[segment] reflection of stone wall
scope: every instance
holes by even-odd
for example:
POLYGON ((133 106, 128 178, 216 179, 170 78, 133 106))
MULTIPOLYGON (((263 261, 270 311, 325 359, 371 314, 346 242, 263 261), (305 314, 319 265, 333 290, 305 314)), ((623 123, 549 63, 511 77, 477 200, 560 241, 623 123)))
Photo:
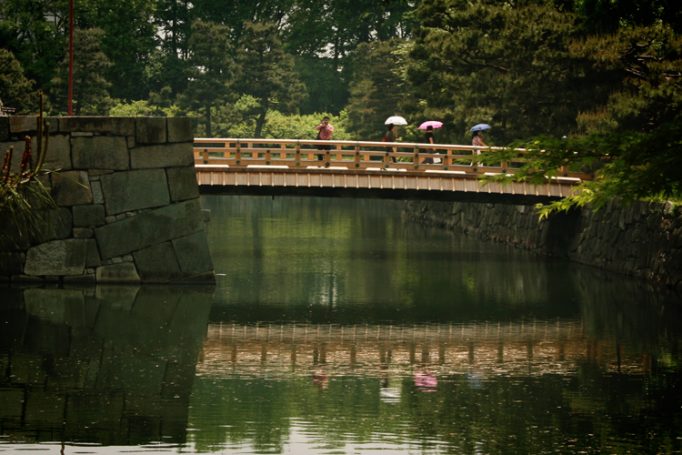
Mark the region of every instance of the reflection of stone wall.
MULTIPOLYGON (((45 168, 59 171, 45 180, 58 207, 48 212, 31 238, 0 246, 0 275, 13 280, 38 279, 75 281, 129 282, 214 281, 213 268, 206 240, 205 221, 200 205, 192 152, 193 135, 189 118, 138 118, 72 117, 68 118, 49 118, 49 145, 45 168)), ((20 140, 23 136, 35 134, 36 117, 0 117, 0 152, 14 145, 13 170, 17 170, 23 145, 20 140)), ((0 229, 11 236, 10 226, 0 225, 0 229)))
POLYGON ((90 289, 35 289, 0 291, 8 301, 0 310, 0 423, 3 433, 13 439, 45 441, 60 440, 90 442, 108 445, 138 444, 153 441, 185 442, 189 400, 198 356, 206 329, 212 294, 193 287, 172 289, 118 286, 101 287, 90 289))
POLYGON ((638 203, 630 205, 610 204, 598 211, 587 209, 577 210, 569 214, 558 214, 540 223, 533 207, 498 204, 471 204, 452 202, 422 201, 408 201, 404 213, 410 219, 464 233, 483 239, 507 244, 553 256, 564 257, 574 261, 643 278, 682 290, 682 209, 653 203, 638 203))

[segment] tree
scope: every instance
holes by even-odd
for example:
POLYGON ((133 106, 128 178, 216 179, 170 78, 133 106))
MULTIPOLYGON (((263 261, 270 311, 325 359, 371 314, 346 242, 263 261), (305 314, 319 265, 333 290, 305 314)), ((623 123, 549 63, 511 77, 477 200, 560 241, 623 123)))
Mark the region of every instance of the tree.
POLYGON ((395 39, 390 41, 379 41, 359 45, 350 58, 349 67, 350 79, 350 97, 347 107, 348 115, 349 131, 359 139, 370 140, 380 140, 384 126, 384 120, 391 115, 401 114, 403 104, 408 104, 405 100, 411 98, 401 71, 404 66, 404 62, 399 51, 401 44, 400 40, 395 39))
POLYGON ((339 112, 348 100, 351 78, 347 71, 349 59, 360 44, 399 38, 405 39, 410 36, 413 24, 410 18, 412 3, 404 0, 381 2, 365 0, 333 0, 322 2, 311 0, 298 0, 293 4, 282 30, 282 34, 287 51, 297 56, 297 70, 301 79, 308 88, 308 101, 303 108, 304 112, 319 112, 324 111, 339 112))
MULTIPOLYGON (((106 115, 112 103, 109 94, 110 83, 105 77, 107 70, 111 67, 111 63, 100 47, 105 34, 103 30, 95 28, 93 29, 76 29, 74 35, 74 96, 73 101, 76 115, 106 115)), ((64 113, 66 108, 68 56, 67 52, 59 71, 52 82, 53 90, 52 98, 64 113)))
POLYGON ((285 53, 277 33, 275 23, 254 23, 248 22, 245 26, 244 35, 238 53, 238 60, 241 73, 237 87, 240 92, 253 96, 258 101, 259 105, 254 133, 254 137, 261 137, 266 118, 267 112, 272 109, 292 113, 298 112, 305 97, 305 86, 300 82, 294 69, 294 60, 290 55, 285 53))
POLYGON ((576 114, 600 99, 593 87, 593 82, 584 78, 580 67, 574 67, 569 55, 568 46, 575 19, 573 14, 560 12, 545 2, 524 2, 517 6, 490 0, 475 2, 460 0, 426 0, 416 9, 420 27, 416 36, 409 75, 415 86, 423 111, 438 110, 446 122, 452 124, 459 134, 451 139, 459 141, 466 140, 465 133, 470 125, 481 122, 491 123, 494 127, 495 137, 504 142, 540 134, 564 135, 575 127, 576 114))
POLYGON ((669 24, 678 33, 682 31, 682 6, 679 2, 668 0, 637 0, 617 1, 595 0, 569 0, 565 2, 581 17, 581 29, 588 34, 614 34, 623 26, 649 26, 659 22, 669 24))
POLYGON ((0 41, 3 47, 12 52, 21 65, 27 78, 36 82, 36 87, 47 92, 55 70, 63 55, 64 43, 66 43, 67 5, 66 1, 45 1, 5 0, 0 2, 0 41))
POLYGON ((16 114, 25 114, 37 110, 38 106, 38 95, 34 88, 34 82, 25 77, 22 66, 10 51, 0 48, 0 100, 2 105, 16 109, 16 114))
MULTIPOLYGON (((263 133, 263 137, 280 138, 305 139, 311 139, 315 137, 316 132, 312 126, 319 124, 320 119, 326 115, 330 114, 319 113, 303 115, 284 115, 277 111, 269 111, 268 118, 263 133)), ((331 123, 334 127, 334 131, 333 136, 335 140, 348 140, 350 138, 344 129, 343 117, 331 117, 331 123)))
MULTIPOLYGON (((539 147, 557 150, 554 157, 563 155, 569 166, 579 159, 600 163, 593 182, 584 183, 576 195, 547 207, 544 213, 549 213, 553 210, 566 210, 576 205, 592 204, 597 207, 616 197, 627 200, 655 197, 665 199, 682 197, 682 105, 682 38, 668 25, 660 23, 645 27, 623 27, 613 34, 594 36, 575 42, 571 51, 579 58, 589 59, 593 64, 593 72, 606 71, 620 76, 605 104, 577 117, 582 133, 569 138, 561 146, 556 140, 538 142, 539 147)), ((539 169, 552 167, 547 154, 534 155, 534 166, 539 169)))
POLYGON ((101 28, 104 32, 100 47, 111 63, 104 76, 111 84, 111 95, 115 98, 130 100, 146 98, 150 89, 149 81, 148 66, 156 44, 156 29, 152 21, 155 11, 155 2, 151 0, 118 0, 114 2, 107 0, 78 0, 76 4, 77 24, 79 28, 101 28))
POLYGON ((229 30, 225 25, 198 20, 192 24, 192 33, 188 43, 190 68, 187 89, 181 95, 178 101, 181 105, 191 109, 203 109, 206 135, 210 137, 212 135, 211 110, 217 104, 225 102, 230 98, 230 90, 234 75, 234 63, 230 56, 231 48, 228 40, 229 30))
POLYGON ((172 93, 180 93, 186 88, 189 51, 189 42, 193 13, 192 4, 187 0, 161 0, 156 2, 156 13, 154 17, 154 24, 156 28, 159 42, 158 50, 152 54, 150 62, 152 66, 150 77, 151 89, 157 91, 162 87, 169 87, 172 93))

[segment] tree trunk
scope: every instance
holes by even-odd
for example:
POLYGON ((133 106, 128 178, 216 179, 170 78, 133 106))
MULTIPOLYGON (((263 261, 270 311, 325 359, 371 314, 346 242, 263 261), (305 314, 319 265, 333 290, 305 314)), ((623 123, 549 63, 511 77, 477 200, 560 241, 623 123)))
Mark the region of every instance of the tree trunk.
POLYGON ((256 124, 255 133, 254 131, 255 138, 260 138, 262 133, 263 128, 266 120, 267 108, 268 107, 263 107, 257 119, 256 124))
POLYGON ((211 106, 212 105, 208 104, 205 109, 206 109, 205 118, 206 116, 206 137, 212 137, 211 115, 211 106))

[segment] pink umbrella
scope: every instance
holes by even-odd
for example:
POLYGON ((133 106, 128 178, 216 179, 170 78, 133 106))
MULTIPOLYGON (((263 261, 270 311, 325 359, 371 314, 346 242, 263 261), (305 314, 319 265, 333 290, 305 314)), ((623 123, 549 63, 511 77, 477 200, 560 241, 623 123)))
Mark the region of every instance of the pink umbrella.
POLYGON ((425 130, 430 126, 434 129, 440 128, 443 126, 443 122, 432 120, 431 120, 423 122, 421 125, 419 125, 418 129, 425 130))

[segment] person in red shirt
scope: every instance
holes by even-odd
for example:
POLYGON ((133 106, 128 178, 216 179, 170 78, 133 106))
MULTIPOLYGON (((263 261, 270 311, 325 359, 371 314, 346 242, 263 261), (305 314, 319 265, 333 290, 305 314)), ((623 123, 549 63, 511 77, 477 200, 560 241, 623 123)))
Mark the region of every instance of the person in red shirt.
MULTIPOLYGON (((326 115, 319 124, 315 128, 318 132, 316 139, 321 140, 331 140, 334 128, 330 123, 330 118, 326 115)), ((330 150, 332 146, 328 145, 319 145, 316 147, 320 150, 330 150)), ((324 157, 322 154, 318 154, 318 160, 322 161, 324 157)))

